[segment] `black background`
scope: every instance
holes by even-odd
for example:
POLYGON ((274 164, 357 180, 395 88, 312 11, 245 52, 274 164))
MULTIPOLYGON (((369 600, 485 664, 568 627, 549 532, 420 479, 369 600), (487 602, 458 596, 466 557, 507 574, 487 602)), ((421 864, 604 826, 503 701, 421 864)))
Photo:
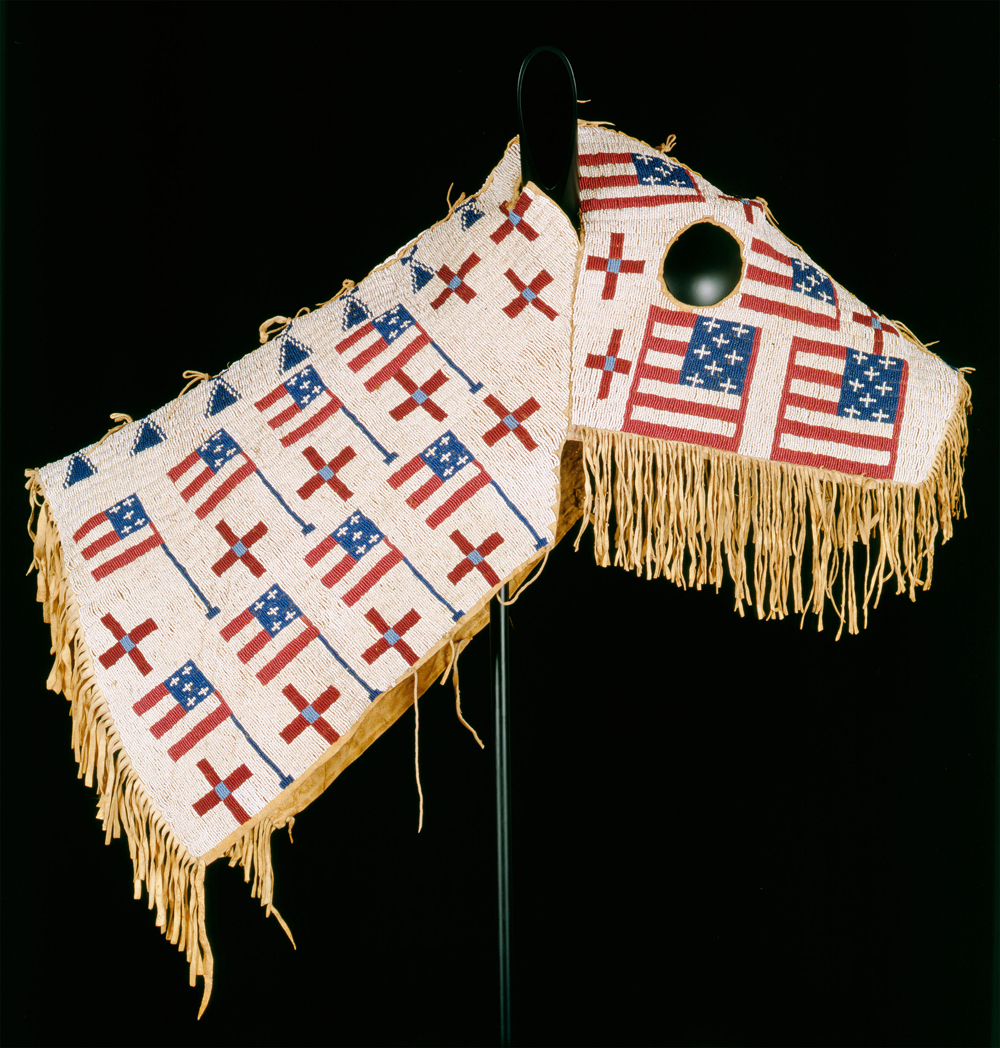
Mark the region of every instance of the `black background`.
MULTIPOLYGON (((298 937, 297 953, 224 863, 208 869, 208 923, 216 960, 215 996, 200 1024, 184 958, 160 938, 144 902, 132 902, 126 843, 104 846, 91 792, 75 779, 64 699, 46 692, 48 632, 33 601, 21 469, 61 458, 102 436, 111 410, 141 417, 178 393, 185 367, 214 373, 254 348, 261 320, 327 299, 347 276, 357 279, 445 213, 445 189, 476 191, 516 132, 515 85, 521 58, 539 42, 561 45, 574 65, 585 113, 655 145, 676 132, 676 155, 730 194, 767 197, 785 232, 866 303, 905 322, 951 364, 975 366, 967 519, 937 556, 933 588, 915 601, 887 594, 864 635, 834 641, 834 628, 738 618, 730 594, 694 593, 594 566, 589 539, 557 548, 540 582, 513 609, 513 1030, 521 1044, 987 1044, 990 1034, 996 867, 997 411, 996 4, 73 5, 23 3, 4 7, 3 511, 4 517, 4 1041, 14 1045, 488 1044, 497 1041, 492 761, 455 721, 450 689, 434 688, 421 703, 421 763, 427 822, 418 838, 410 714, 297 820, 295 845, 275 835, 276 903, 298 937)), ((485 737, 491 724, 486 634, 462 658, 464 710, 485 737)))

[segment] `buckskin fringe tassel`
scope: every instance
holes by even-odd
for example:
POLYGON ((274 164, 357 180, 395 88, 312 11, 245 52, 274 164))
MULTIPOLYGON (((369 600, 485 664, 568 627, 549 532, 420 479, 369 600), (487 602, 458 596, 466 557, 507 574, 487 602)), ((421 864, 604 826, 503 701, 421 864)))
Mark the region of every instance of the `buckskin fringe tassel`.
POLYGON ((826 600, 832 602, 840 623, 838 639, 846 624, 849 633, 857 633, 859 598, 855 576, 855 543, 865 547, 865 567, 860 602, 865 627, 869 605, 876 607, 885 584, 896 578, 896 592, 914 594, 931 583, 935 539, 946 541, 952 536, 952 517, 966 514, 961 481, 968 440, 967 415, 971 410, 969 386, 962 379, 960 395, 937 452, 929 478, 917 487, 776 462, 754 459, 712 449, 619 432, 581 428, 585 471, 585 509, 577 549, 588 519, 594 522, 596 563, 611 565, 611 513, 615 514, 614 563, 650 579, 662 576, 684 588, 712 586, 718 591, 727 572, 735 585, 735 607, 742 617, 745 603, 755 608, 759 618, 783 618, 789 614, 789 590, 794 614, 816 613, 821 631, 826 600), (802 583, 807 540, 811 540, 811 588, 806 596, 802 583), (747 548, 752 554, 752 571, 748 571, 747 548))
MULTIPOLYGON (((106 843, 125 834, 133 866, 133 896, 139 900, 145 882, 149 908, 156 910, 156 926, 188 958, 191 987, 200 975, 203 980, 203 995, 198 1014, 200 1019, 209 1001, 213 980, 213 958, 205 926, 205 863, 192 856, 154 806, 123 747, 97 683, 73 591, 64 568, 62 549, 56 524, 48 515, 44 492, 34 469, 26 472, 31 508, 28 529, 35 545, 31 568, 37 570, 37 599, 43 606, 43 619, 50 624, 54 662, 46 684, 47 689, 64 694, 71 706, 73 750, 79 767, 78 776, 98 791, 97 817, 102 821, 106 843)), ((272 904, 273 880, 269 841, 272 830, 295 821, 289 817, 259 820, 227 850, 231 865, 242 864, 247 882, 254 872, 252 897, 259 897, 269 916, 272 912, 295 945, 289 929, 272 904)))
POLYGON ((290 837, 295 818, 286 817, 276 821, 266 816, 255 822, 250 829, 237 840, 223 854, 229 858, 229 867, 242 866, 244 870, 244 881, 249 884, 253 875, 251 898, 259 898, 267 916, 274 915, 295 949, 297 948, 292 932, 273 903, 273 869, 270 843, 271 833, 287 824, 290 837))

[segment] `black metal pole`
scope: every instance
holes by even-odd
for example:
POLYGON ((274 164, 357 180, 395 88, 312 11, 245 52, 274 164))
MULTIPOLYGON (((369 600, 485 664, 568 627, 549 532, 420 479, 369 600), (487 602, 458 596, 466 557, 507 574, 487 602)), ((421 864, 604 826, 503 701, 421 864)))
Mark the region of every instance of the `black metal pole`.
POLYGON ((563 52, 551 46, 536 47, 524 58, 519 75, 517 93, 522 182, 533 181, 566 213, 574 227, 578 229, 580 204, 578 163, 576 82, 571 64, 563 52))
POLYGON ((500 1004, 500 1046, 511 1045, 510 966, 510 803, 509 716, 509 629, 508 608, 499 602, 508 600, 508 586, 504 584, 490 606, 490 637, 494 692, 495 782, 496 794, 499 974, 500 1004))
MULTIPOLYGON (((522 182, 533 181, 555 200, 576 227, 579 217, 579 198, 575 77, 568 59, 560 50, 546 46, 531 51, 523 62, 519 75, 517 96, 520 131, 522 182)), ((508 586, 504 584, 490 606, 490 638, 493 675, 497 849, 500 1045, 506 1048, 511 1044, 510 875, 511 856, 510 827, 509 632, 508 608, 500 601, 508 601, 508 586)))

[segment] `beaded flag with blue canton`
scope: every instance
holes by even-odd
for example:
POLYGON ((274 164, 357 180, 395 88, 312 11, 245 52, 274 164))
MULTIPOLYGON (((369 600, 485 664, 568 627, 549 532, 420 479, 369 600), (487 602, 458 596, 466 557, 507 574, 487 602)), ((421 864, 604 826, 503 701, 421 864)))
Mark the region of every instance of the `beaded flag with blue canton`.
POLYGON ((281 587, 275 586, 270 588, 219 631, 222 639, 229 643, 255 622, 261 629, 236 650, 237 657, 242 664, 254 663, 258 668, 254 674, 262 684, 268 684, 307 648, 315 639, 319 641, 371 696, 379 694, 355 673, 313 623, 281 587), (291 637, 277 653, 262 663, 257 657, 272 640, 293 626, 291 637))
POLYGON ((91 568, 91 575, 98 581, 120 570, 128 568, 134 561, 154 550, 161 549, 206 609, 208 618, 214 617, 220 609, 213 606, 185 568, 169 549, 159 532, 149 517, 137 495, 133 494, 84 522, 74 534, 74 541, 88 543, 80 550, 84 561, 96 560, 95 566, 91 568), (110 550, 112 555, 104 556, 110 550))
POLYGON ((321 426, 340 410, 363 433, 368 441, 379 450, 387 464, 398 456, 386 448, 376 438, 329 388, 312 365, 308 365, 285 379, 266 396, 257 401, 255 406, 267 419, 267 424, 278 436, 283 447, 290 447, 321 426))
MULTIPOLYGON (((536 531, 529 521, 466 446, 459 441, 453 432, 449 431, 438 438, 409 462, 390 476, 387 483, 394 489, 403 488, 426 467, 433 475, 414 490, 406 497, 406 504, 415 510, 467 466, 473 467, 475 475, 459 488, 452 490, 447 499, 425 518, 431 529, 436 528, 479 492, 488 486, 492 487, 506 505, 531 534, 538 549, 544 548, 548 541, 536 531)), ((500 424, 505 432, 516 431, 520 421, 509 415, 511 422, 500 424)))
POLYGON ((745 409, 745 389, 753 373, 758 329, 750 325, 654 306, 649 309, 645 335, 637 358, 622 430, 665 439, 696 441, 704 445, 730 450, 738 448, 745 409))
POLYGON ((272 639, 302 617, 302 612, 288 595, 278 586, 271 588, 222 629, 221 634, 224 640, 230 641, 255 621, 261 629, 237 653, 241 662, 248 662, 272 639))
POLYGON ((442 360, 468 384, 471 394, 482 388, 482 383, 473 381, 457 363, 436 343, 408 309, 401 304, 394 306, 337 343, 336 349, 341 355, 365 342, 360 350, 348 359, 347 367, 356 374, 368 370, 377 362, 378 370, 364 378, 364 389, 373 393, 396 374, 426 346, 430 346, 442 360), (391 346, 395 355, 387 362, 379 359, 391 346))
POLYGON ((905 360, 880 353, 851 350, 844 346, 800 337, 794 338, 779 413, 772 455, 773 459, 847 472, 863 471, 868 477, 892 477, 898 452, 898 433, 904 407, 909 368, 905 360))
POLYGON ((314 530, 315 525, 306 523, 291 507, 226 430, 220 428, 179 463, 167 471, 167 475, 179 488, 180 497, 187 502, 200 498, 193 511, 199 520, 206 518, 242 483, 255 475, 290 517, 295 520, 305 535, 314 530), (202 467, 196 474, 189 472, 200 463, 202 467))
POLYGON ((358 559, 375 546, 384 538, 383 534, 372 521, 361 513, 355 513, 342 525, 332 533, 340 545, 349 552, 352 557, 358 559))
POLYGON ((240 661, 245 664, 250 663, 276 637, 285 630, 297 623, 301 626, 290 644, 281 649, 278 654, 264 663, 257 672, 258 680, 266 684, 313 640, 319 635, 319 631, 297 606, 288 594, 278 586, 269 589, 221 630, 221 637, 228 642, 239 636, 247 627, 256 623, 260 630, 250 637, 236 653, 240 661))
POLYGON ((314 548, 305 555, 304 560, 310 567, 314 567, 333 550, 339 547, 343 552, 343 558, 322 577, 323 584, 329 588, 343 579, 358 563, 364 556, 383 541, 385 536, 370 519, 360 512, 355 512, 340 527, 336 528, 314 548))
POLYGON ((837 290, 828 276, 812 264, 778 249, 756 236, 750 239, 750 251, 739 304, 744 308, 755 312, 774 315, 811 326, 835 330, 839 327, 839 314, 837 290))
POLYGON ((268 426, 274 431, 283 430, 280 436, 282 446, 289 447, 313 431, 342 407, 342 402, 330 391, 313 366, 309 365, 285 379, 266 396, 257 401, 255 405, 258 411, 266 414, 268 426), (275 408, 279 409, 268 415, 275 408))
MULTIPOLYGON (((474 456, 452 431, 447 431, 387 479, 389 486, 397 490, 415 477, 420 475, 425 467, 431 472, 432 476, 417 487, 406 499, 406 504, 415 509, 420 506, 446 483, 475 461, 474 456)), ((489 482, 484 472, 481 468, 477 475, 458 495, 451 496, 460 502, 464 502, 489 482)), ((440 520, 430 526, 435 527, 440 520)))
POLYGON ((152 689, 133 705, 133 711, 138 717, 143 717, 158 707, 163 700, 171 698, 174 704, 164 713, 162 707, 157 712, 157 719, 150 724, 149 731, 154 738, 161 739, 176 728, 183 718, 203 702, 214 696, 218 701, 213 710, 193 727, 175 740, 167 750, 167 754, 175 763, 231 715, 229 706, 193 660, 188 660, 178 670, 152 689))
POLYGON ((192 660, 188 660, 176 672, 162 682, 134 706, 135 713, 143 714, 168 695, 173 698, 184 713, 188 712, 215 692, 215 688, 192 660))
POLYGON ((394 370, 404 366, 418 351, 430 342, 430 336, 418 325, 410 312, 400 304, 393 307, 358 329, 337 344, 337 352, 342 354, 364 341, 368 341, 348 362, 348 367, 356 373, 367 367, 399 339, 406 334, 404 341, 394 348, 396 355, 388 364, 366 379, 365 386, 370 391, 376 389, 391 377, 394 370))
POLYGON ((187 502, 198 496, 205 496, 195 507, 194 512, 199 519, 203 519, 210 513, 241 483, 254 475, 256 468, 234 439, 224 429, 220 429, 168 472, 169 479, 180 486, 180 497, 187 502), (196 473, 190 474, 191 469, 200 466, 196 473))
POLYGON ((337 547, 345 552, 321 578, 322 585, 331 589, 344 579, 367 553, 383 545, 387 550, 360 578, 352 577, 350 588, 340 594, 340 599, 351 608, 397 565, 403 564, 434 598, 448 610, 454 621, 458 621, 464 612, 454 607, 386 536, 373 521, 360 512, 354 512, 351 517, 307 553, 303 560, 313 568, 337 547))
POLYGON ((691 173, 681 164, 671 158, 634 152, 584 152, 579 153, 581 210, 585 212, 657 207, 664 205, 703 200, 703 196, 691 173))

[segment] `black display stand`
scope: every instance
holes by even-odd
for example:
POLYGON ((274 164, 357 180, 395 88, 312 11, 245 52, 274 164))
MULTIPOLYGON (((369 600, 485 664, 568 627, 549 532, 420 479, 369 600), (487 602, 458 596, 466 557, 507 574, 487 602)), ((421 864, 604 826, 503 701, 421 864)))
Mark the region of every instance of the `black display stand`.
POLYGON ((508 600, 508 588, 505 584, 490 605, 490 642, 493 673, 496 813, 499 986, 500 1045, 511 1045, 511 1019, 510 894, 511 882, 509 682, 510 664, 509 637, 509 613, 504 601, 508 600))

